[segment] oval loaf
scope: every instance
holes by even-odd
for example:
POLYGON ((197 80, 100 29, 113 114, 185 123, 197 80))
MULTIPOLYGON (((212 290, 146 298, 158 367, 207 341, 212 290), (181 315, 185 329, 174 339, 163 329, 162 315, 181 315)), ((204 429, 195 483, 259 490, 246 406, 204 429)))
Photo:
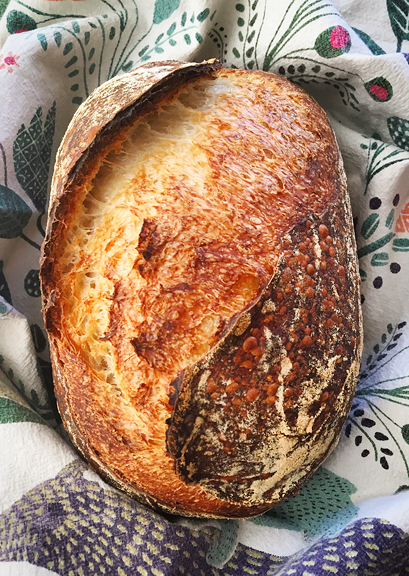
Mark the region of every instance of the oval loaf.
POLYGON ((64 424, 78 450, 106 480, 141 501, 171 513, 216 517, 250 517, 265 511, 284 498, 294 494, 336 445, 353 397, 362 349, 361 313, 355 244, 342 160, 331 128, 323 110, 305 93, 285 79, 267 73, 225 69, 215 60, 196 64, 174 62, 150 63, 102 85, 80 106, 69 127, 57 155, 41 269, 44 317, 49 337, 57 400, 64 424))

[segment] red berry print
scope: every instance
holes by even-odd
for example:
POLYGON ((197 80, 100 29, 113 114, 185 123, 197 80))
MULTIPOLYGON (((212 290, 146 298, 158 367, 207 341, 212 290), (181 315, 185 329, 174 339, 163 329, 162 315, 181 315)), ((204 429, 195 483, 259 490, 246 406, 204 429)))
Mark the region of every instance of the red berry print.
POLYGON ((391 84, 386 78, 382 77, 378 77, 371 80, 364 85, 371 98, 377 102, 387 102, 392 98, 393 94, 393 89, 391 84))
POLYGON ((320 33, 315 42, 314 47, 318 54, 322 57, 328 59, 337 57, 349 51, 351 46, 351 40, 348 32, 343 26, 335 26, 327 29, 320 33))
POLYGON ((15 60, 14 56, 8 56, 4 58, 4 63, 7 65, 13 65, 17 64, 16 60, 15 60))
POLYGON ((349 35, 346 29, 341 26, 336 26, 332 31, 330 35, 330 42, 331 46, 335 49, 342 49, 346 47, 350 41, 349 35))
POLYGON ((370 94, 371 94, 377 97, 377 99, 383 101, 387 99, 388 95, 388 93, 386 89, 382 87, 377 85, 372 85, 369 90, 370 94))
POLYGON ((2 54, 0 54, 0 70, 5 69, 10 73, 12 73, 15 67, 18 67, 19 65, 17 61, 18 60, 20 56, 16 55, 13 55, 12 52, 7 52, 9 53, 5 56, 2 54))

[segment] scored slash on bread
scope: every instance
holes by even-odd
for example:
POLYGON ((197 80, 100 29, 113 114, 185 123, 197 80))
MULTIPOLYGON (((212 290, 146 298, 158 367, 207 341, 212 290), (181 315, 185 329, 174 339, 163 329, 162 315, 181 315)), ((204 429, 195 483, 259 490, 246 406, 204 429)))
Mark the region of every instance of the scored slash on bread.
POLYGON ((199 64, 169 62, 148 64, 100 86, 76 112, 57 154, 41 268, 44 316, 49 337, 57 400, 64 424, 82 455, 110 482, 136 498, 161 509, 185 515, 224 517, 250 517, 265 511, 285 497, 295 493, 336 445, 353 397, 362 349, 362 328, 355 244, 342 160, 331 128, 323 110, 303 91, 286 80, 267 73, 225 69, 213 60, 199 64))

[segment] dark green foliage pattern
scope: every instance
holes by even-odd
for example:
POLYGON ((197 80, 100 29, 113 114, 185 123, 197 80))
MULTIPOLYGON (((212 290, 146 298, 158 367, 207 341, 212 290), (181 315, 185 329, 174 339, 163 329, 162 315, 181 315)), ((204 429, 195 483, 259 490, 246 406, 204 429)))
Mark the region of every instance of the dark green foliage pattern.
POLYGON ((12 304, 12 301, 10 292, 4 273, 3 268, 3 264, 4 264, 2 260, 0 260, 0 296, 4 298, 9 304, 12 304))
POLYGON ((44 213, 46 208, 47 194, 47 188, 50 169, 51 155, 55 126, 56 105, 55 101, 47 114, 43 125, 43 115, 41 106, 38 108, 27 128, 24 123, 19 130, 13 146, 13 157, 16 176, 19 183, 22 188, 30 198, 38 211, 44 213))
POLYGON ((24 200, 19 197, 15 192, 7 187, 0 184, 0 238, 12 239, 20 236, 23 230, 28 223, 32 214, 31 210, 24 200))
POLYGON ((18 33, 23 31, 27 31, 36 29, 37 27, 36 21, 31 17, 23 12, 15 10, 11 10, 7 15, 7 29, 10 34, 18 33))
POLYGON ((409 120, 395 116, 391 116, 393 117, 388 118, 387 123, 390 135, 395 144, 399 147, 409 152, 409 120))
POLYGON ((409 40, 409 0, 388 0, 386 2, 391 26, 397 40, 397 53, 401 50, 403 40, 409 40))
POLYGON ((27 294, 38 299, 41 295, 40 283, 39 278, 39 270, 33 269, 27 273, 24 282, 24 287, 27 294))
POLYGON ((20 404, 8 398, 0 397, 0 424, 15 422, 32 422, 42 424, 44 424, 44 422, 36 413, 20 404))
POLYGON ((299 493, 275 506, 271 511, 260 517, 251 521, 258 524, 293 530, 302 530, 308 539, 312 539, 316 535, 323 532, 338 522, 345 523, 356 515, 357 509, 351 502, 350 495, 357 491, 356 487, 349 481, 324 468, 320 468, 304 486, 302 486, 299 493))

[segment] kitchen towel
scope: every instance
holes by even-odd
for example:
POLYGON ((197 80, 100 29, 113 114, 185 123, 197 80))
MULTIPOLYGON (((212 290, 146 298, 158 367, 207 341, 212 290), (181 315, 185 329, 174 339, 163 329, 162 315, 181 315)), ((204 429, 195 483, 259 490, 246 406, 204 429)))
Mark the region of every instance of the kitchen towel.
POLYGON ((0 48, 0 575, 50 575, 237 576, 403 575, 409 573, 409 260, 409 0, 218 0, 26 0, 0 1, 0 48), (243 521, 186 519, 158 514, 106 485, 74 452, 56 411, 46 334, 43 327, 38 273, 40 248, 44 235, 49 188, 55 154, 65 130, 76 109, 99 84, 145 62, 157 60, 199 61, 213 57, 230 67, 273 72, 286 77, 309 92, 327 111, 337 136, 345 164, 353 212, 360 268, 365 336, 363 360, 355 398, 338 447, 300 491, 259 518, 243 521))

